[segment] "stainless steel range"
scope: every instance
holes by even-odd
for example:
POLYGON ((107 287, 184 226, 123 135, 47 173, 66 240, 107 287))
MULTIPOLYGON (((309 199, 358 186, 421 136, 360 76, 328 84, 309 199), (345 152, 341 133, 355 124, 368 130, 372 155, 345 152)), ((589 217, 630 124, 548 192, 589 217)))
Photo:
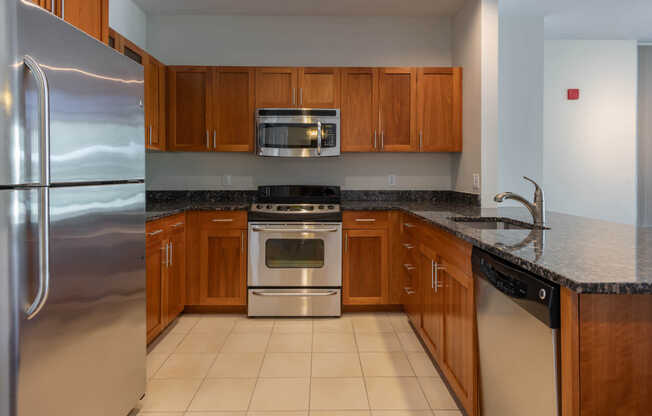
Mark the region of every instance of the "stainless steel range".
POLYGON ((342 275, 341 266, 342 231, 339 187, 315 186, 260 186, 256 198, 249 211, 248 294, 248 316, 341 316, 341 297, 342 275))

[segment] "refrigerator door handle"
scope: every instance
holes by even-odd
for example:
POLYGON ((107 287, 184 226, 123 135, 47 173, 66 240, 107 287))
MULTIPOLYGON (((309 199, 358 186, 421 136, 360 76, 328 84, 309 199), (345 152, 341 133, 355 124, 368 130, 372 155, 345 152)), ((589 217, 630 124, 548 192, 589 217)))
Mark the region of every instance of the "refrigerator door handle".
POLYGON ((49 86, 47 78, 44 72, 36 60, 29 55, 25 55, 23 59, 25 64, 37 81, 39 88, 39 105, 40 115, 39 119, 40 127, 40 172, 41 176, 40 185, 45 186, 50 186, 50 168, 49 164, 50 146, 50 107, 49 86))
POLYGON ((50 206, 49 199, 49 189, 45 187, 40 189, 39 226, 39 282, 37 294, 33 302, 26 311, 28 321, 36 317, 46 303, 49 293, 50 280, 49 265, 49 224, 50 220, 49 215, 50 206))

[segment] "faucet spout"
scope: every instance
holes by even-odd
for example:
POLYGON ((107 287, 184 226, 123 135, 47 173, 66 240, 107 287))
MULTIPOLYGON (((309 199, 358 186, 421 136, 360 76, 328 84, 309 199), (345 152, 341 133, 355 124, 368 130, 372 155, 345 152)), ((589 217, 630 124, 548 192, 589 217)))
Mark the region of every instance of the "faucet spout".
POLYGON ((529 178, 525 177, 523 178, 531 182, 535 185, 534 203, 529 201, 520 195, 510 192, 505 192, 499 193, 494 196, 494 201, 500 203, 507 199, 510 199, 518 201, 526 207, 532 215, 534 224, 538 226, 543 226, 545 222, 545 208, 543 191, 536 182, 529 178))

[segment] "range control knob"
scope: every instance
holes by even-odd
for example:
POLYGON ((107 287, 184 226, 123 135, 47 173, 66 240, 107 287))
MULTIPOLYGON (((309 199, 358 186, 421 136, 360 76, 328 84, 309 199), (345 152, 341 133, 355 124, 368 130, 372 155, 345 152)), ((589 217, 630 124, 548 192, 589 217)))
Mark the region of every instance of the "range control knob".
POLYGON ((272 209, 272 205, 266 205, 266 209, 272 209))
POLYGON ((332 205, 328 205, 328 209, 331 210, 333 210, 335 207, 332 205))
POLYGON ((258 209, 262 209, 263 206, 259 204, 257 204, 256 207, 258 209))
POLYGON ((542 288, 541 287, 538 294, 540 299, 543 300, 546 298, 547 294, 546 290, 542 288))
POLYGON ((320 210, 322 210, 326 207, 323 205, 319 205, 318 208, 320 210))

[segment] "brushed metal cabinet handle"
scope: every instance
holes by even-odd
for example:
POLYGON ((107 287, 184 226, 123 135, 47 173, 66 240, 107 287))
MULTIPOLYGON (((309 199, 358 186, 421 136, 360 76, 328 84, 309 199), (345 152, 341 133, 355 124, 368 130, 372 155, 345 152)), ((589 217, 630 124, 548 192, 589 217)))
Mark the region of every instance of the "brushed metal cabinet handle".
POLYGON ((216 130, 213 130, 213 148, 216 148, 217 147, 216 142, 216 130))
POLYGON ((300 105, 303 105, 303 88, 300 88, 299 91, 299 99, 300 105))
POLYGON ((436 266, 434 260, 431 260, 431 288, 437 290, 435 289, 434 276, 434 272, 436 268, 436 266))
POLYGON ((231 222, 235 221, 231 218, 226 218, 228 219, 212 219, 211 221, 215 223, 226 222, 231 222))
POLYGON ((416 269, 416 267, 410 264, 403 264, 403 266, 407 271, 411 271, 415 269, 416 269))
POLYGON ((374 134, 373 139, 374 141, 373 146, 375 150, 377 147, 377 130, 374 130, 374 134))
POLYGON ((174 228, 181 226, 185 224, 184 222, 180 222, 173 224, 172 227, 176 227, 174 228))
POLYGON ((407 249, 410 250, 408 249, 412 249, 416 246, 412 245, 414 244, 406 243, 401 244, 407 249))
POLYGON ((375 222, 376 220, 377 219, 369 218, 358 218, 354 220, 357 222, 375 222))
POLYGON ((154 236, 163 232, 163 231, 164 230, 160 229, 152 232, 147 233, 148 236, 154 236))
POLYGON ((171 241, 168 243, 169 247, 168 260, 169 266, 173 266, 173 245, 171 241))
POLYGON ((423 146, 423 132, 422 129, 419 133, 419 141, 420 139, 419 145, 419 149, 422 150, 423 146))
POLYGON ((404 223, 404 226, 407 228, 411 228, 415 227, 415 225, 410 223, 404 223))
POLYGON ((149 130, 149 144, 151 147, 152 143, 152 126, 150 123, 149 130))
MULTIPOLYGON (((65 0, 61 0, 61 19, 65 20, 65 0)), ((56 0, 52 0, 54 4, 54 2, 56 0)))
POLYGON ((384 131, 385 130, 381 131, 381 150, 384 150, 384 131))
POLYGON ((210 144, 209 131, 207 128, 206 133, 206 148, 209 149, 210 149, 210 144))
POLYGON ((292 105, 295 106, 296 104, 296 89, 294 86, 292 89, 292 105))

